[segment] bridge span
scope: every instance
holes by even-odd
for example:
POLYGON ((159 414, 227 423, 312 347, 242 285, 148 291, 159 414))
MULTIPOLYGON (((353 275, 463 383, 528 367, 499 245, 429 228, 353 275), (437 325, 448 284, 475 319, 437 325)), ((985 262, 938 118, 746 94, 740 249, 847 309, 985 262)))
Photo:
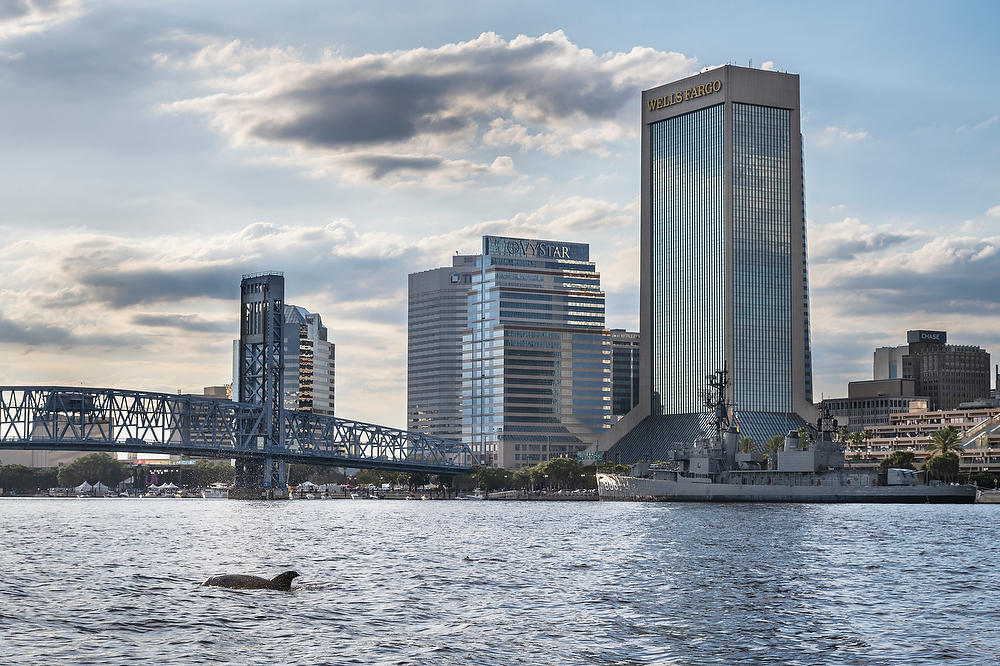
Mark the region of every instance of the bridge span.
POLYGON ((234 387, 235 401, 118 389, 45 386, 0 386, 0 449, 45 449, 123 451, 176 454, 236 459, 236 476, 230 498, 275 498, 287 493, 287 462, 444 474, 466 473, 478 462, 467 445, 427 435, 289 408, 284 403, 283 382, 284 359, 283 332, 284 278, 280 272, 245 275, 241 283, 240 330, 234 387))
POLYGON ((276 441, 270 442, 264 429, 264 405, 244 403, 202 397, 117 389, 45 386, 0 386, 0 449, 49 449, 170 454, 285 463, 289 462, 439 474, 465 474, 477 461, 468 446, 462 443, 377 425, 303 411, 280 410, 280 433, 276 441))

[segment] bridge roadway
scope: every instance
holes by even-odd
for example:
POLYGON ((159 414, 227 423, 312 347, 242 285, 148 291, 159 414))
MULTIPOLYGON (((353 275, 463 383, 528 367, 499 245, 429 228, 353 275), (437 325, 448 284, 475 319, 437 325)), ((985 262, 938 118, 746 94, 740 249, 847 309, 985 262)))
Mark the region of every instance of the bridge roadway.
POLYGON ((202 397, 116 389, 48 386, 0 386, 0 449, 34 449, 112 451, 184 455, 217 458, 253 459, 436 474, 463 474, 479 463, 466 444, 402 430, 303 411, 280 410, 280 442, 268 443, 265 435, 264 406, 202 397))

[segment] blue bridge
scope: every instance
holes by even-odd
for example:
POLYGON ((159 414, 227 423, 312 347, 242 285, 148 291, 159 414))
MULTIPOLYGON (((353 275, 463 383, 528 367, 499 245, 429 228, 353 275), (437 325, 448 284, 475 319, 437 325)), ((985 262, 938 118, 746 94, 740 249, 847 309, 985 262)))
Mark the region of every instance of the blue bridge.
POLYGON ((236 459, 237 475, 231 498, 274 498, 286 493, 286 464, 290 462, 447 475, 467 473, 478 461, 466 444, 422 434, 284 407, 282 403, 282 323, 283 278, 279 273, 244 276, 242 287, 238 401, 117 389, 44 386, 0 386, 0 449, 33 449, 136 452, 236 459))

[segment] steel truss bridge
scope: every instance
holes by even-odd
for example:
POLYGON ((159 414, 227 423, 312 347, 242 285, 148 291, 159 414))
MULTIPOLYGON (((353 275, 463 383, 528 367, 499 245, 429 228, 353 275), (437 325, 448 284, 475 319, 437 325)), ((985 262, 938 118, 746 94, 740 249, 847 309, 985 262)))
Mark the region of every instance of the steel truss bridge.
POLYGON ((266 436, 264 405, 200 397, 116 389, 43 386, 0 386, 0 449, 38 449, 96 451, 123 451, 264 461, 289 462, 436 474, 459 474, 468 472, 477 461, 467 445, 426 435, 304 411, 280 410, 280 432, 276 442, 266 436))
POLYGON ((284 403, 283 374, 285 366, 284 325, 284 278, 280 272, 245 275, 241 283, 240 332, 233 402, 202 397, 112 389, 65 387, 0 387, 0 449, 45 449, 122 451, 228 458, 236 460, 236 479, 229 496, 246 499, 282 497, 287 491, 287 462, 450 475, 468 472, 478 462, 467 445, 430 436, 289 408, 284 403))

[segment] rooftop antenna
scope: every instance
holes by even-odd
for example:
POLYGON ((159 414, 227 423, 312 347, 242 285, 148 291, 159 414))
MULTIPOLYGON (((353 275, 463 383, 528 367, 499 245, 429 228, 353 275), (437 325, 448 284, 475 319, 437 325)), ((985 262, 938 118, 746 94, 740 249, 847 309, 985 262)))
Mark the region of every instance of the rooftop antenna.
POLYGON ((751 68, 753 67, 752 62, 752 57, 748 62, 748 67, 751 68))

